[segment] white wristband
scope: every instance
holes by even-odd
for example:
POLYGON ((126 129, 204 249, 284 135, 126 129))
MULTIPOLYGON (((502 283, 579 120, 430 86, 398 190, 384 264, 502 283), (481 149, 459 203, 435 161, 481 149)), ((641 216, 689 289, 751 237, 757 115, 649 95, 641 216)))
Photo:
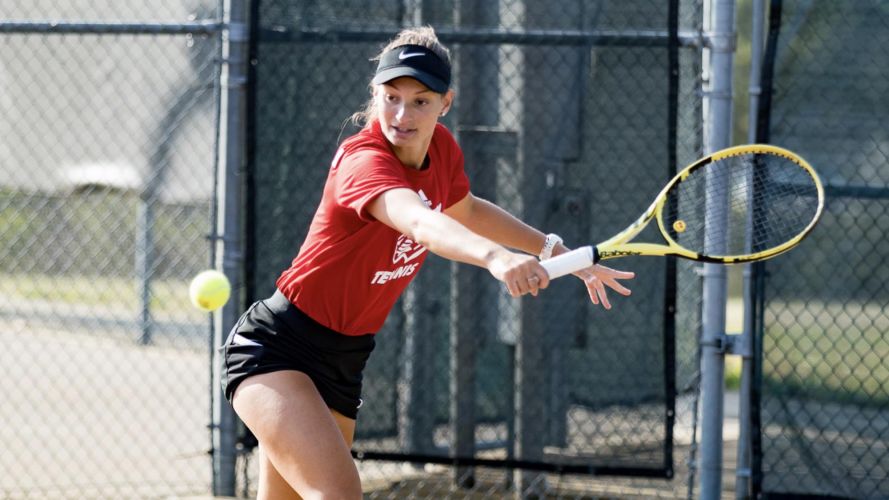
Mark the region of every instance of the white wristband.
POLYGON ((545 241, 542 249, 539 255, 539 260, 544 260, 548 259, 552 256, 552 252, 555 246, 563 242, 562 238, 555 234, 551 233, 546 235, 545 241))

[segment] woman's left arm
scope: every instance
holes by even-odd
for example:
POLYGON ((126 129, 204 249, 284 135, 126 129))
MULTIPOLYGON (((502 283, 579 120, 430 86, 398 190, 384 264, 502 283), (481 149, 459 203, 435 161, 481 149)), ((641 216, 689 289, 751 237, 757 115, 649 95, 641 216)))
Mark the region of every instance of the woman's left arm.
MULTIPOLYGON (((462 199, 443 212, 456 220, 474 232, 505 246, 533 255, 538 255, 543 246, 546 235, 515 217, 505 210, 493 203, 481 198, 477 198, 470 192, 462 199)), ((567 252, 567 247, 562 249, 567 252)))
MULTIPOLYGON (((535 256, 539 254, 543 247, 546 235, 542 232, 525 223, 492 202, 476 197, 470 192, 467 196, 444 211, 449 216, 453 218, 474 232, 507 247, 519 250, 535 256)), ((600 304, 607 309, 611 308, 607 295, 607 287, 624 296, 630 295, 631 291, 622 285, 618 280, 634 278, 635 273, 616 270, 598 264, 577 272, 573 274, 583 280, 591 300, 595 304, 600 304)), ((557 244, 552 253, 553 256, 569 251, 569 248, 561 244, 557 244)))

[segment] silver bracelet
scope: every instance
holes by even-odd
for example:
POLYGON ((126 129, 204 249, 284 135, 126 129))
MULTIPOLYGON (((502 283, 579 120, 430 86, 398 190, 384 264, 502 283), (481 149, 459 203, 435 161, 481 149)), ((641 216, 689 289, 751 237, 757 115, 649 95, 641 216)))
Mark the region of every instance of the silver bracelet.
POLYGON ((554 248, 557 244, 563 243, 563 239, 555 234, 551 233, 546 235, 545 241, 542 250, 540 251, 539 258, 540 260, 544 260, 548 259, 552 256, 552 252, 554 248))

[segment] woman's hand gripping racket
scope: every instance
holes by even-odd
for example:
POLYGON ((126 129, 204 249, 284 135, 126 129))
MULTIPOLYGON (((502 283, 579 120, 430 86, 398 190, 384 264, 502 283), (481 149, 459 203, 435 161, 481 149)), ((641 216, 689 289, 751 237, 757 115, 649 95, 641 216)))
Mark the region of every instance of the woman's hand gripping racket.
POLYGON ((674 256, 704 262, 730 264, 764 260, 778 255, 796 246, 811 232, 822 212, 824 201, 824 190, 817 173, 803 158, 788 150, 769 145, 754 144, 733 147, 715 152, 696 161, 682 170, 668 183, 638 220, 614 237, 595 246, 585 246, 541 262, 551 279, 574 273, 606 259, 635 255, 674 256), (652 220, 656 219, 658 228, 664 240, 664 244, 631 242, 652 220))

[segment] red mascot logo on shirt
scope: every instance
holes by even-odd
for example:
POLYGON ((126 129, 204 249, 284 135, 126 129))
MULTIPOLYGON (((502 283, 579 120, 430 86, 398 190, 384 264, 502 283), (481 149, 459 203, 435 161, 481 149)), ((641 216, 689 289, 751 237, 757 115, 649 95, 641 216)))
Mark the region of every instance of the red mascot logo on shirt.
MULTIPOLYGON (((389 281, 412 275, 418 267, 418 262, 411 262, 423 254, 427 250, 424 246, 417 242, 402 234, 398 238, 396 242, 395 249, 392 259, 392 263, 399 266, 395 269, 391 271, 377 271, 371 281, 371 284, 383 284, 389 281)), ((418 194, 423 202, 430 208, 432 204, 423 191, 419 189, 418 194)), ((441 212, 441 203, 434 210, 441 212)))

